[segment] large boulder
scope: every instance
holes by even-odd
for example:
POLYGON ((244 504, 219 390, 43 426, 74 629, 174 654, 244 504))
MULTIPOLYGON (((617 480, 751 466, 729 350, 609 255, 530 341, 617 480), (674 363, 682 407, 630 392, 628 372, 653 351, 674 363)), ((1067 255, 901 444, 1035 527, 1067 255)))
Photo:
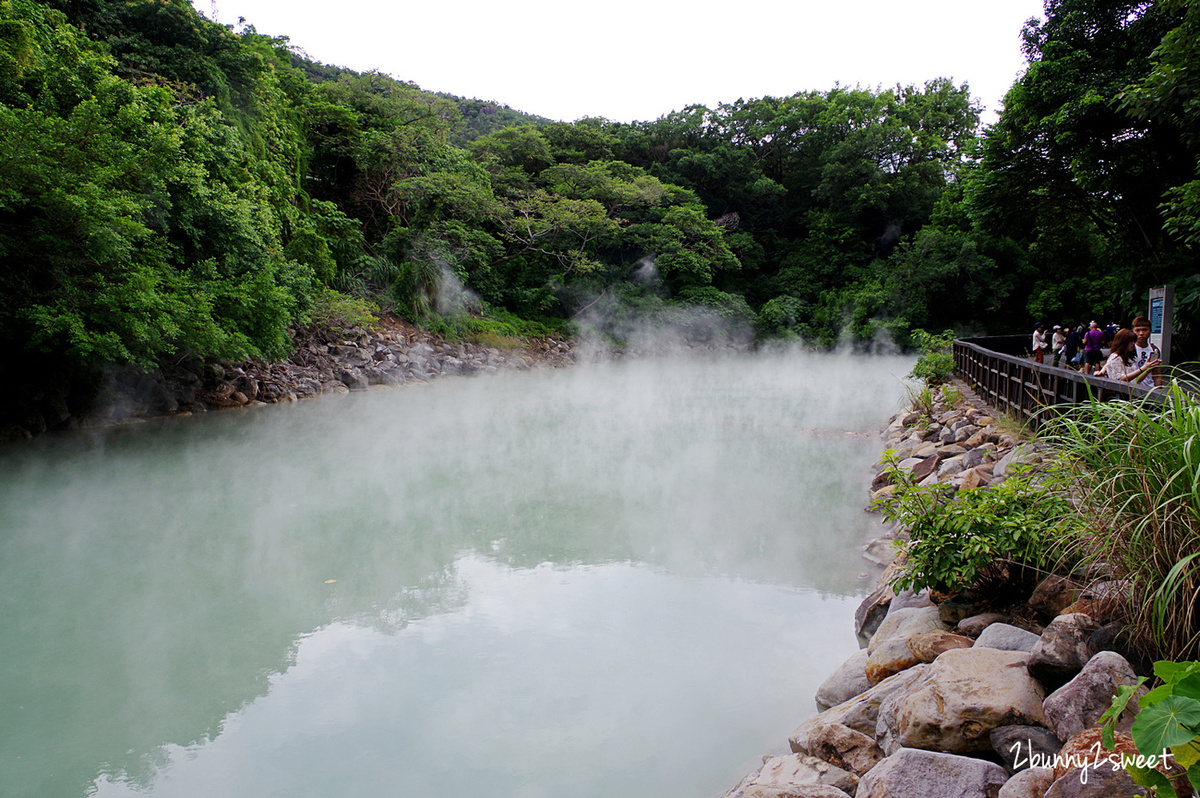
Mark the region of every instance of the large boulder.
POLYGON ((885 755, 873 738, 842 724, 828 723, 817 726, 808 737, 807 749, 810 755, 843 769, 860 777, 874 767, 885 755))
POLYGON ((1046 724, 1059 738, 1065 740, 1097 724, 1100 718, 1109 707, 1119 686, 1137 684, 1137 678, 1128 661, 1118 653, 1104 650, 1090 658, 1079 674, 1045 699, 1044 706, 1046 724))
POLYGON ((957 753, 967 753, 990 750, 989 732, 998 727, 1012 725, 1042 725, 1044 693, 1040 685, 1030 677, 1026 666, 1027 654, 993 649, 970 648, 945 651, 917 681, 892 695, 882 703, 878 715, 876 737, 884 751, 890 754, 902 747, 957 753))
POLYGON ((872 637, 867 649, 868 657, 865 670, 868 681, 873 685, 892 675, 919 664, 919 660, 913 655, 907 644, 908 637, 917 633, 934 630, 946 630, 947 626, 941 620, 936 606, 892 609, 872 637))
POLYGON ((871 737, 875 735, 880 706, 892 694, 903 689, 923 675, 930 665, 918 665, 889 678, 865 692, 810 719, 800 726, 789 738, 791 750, 798 753, 809 753, 808 740, 812 732, 822 724, 833 723, 842 724, 871 737))
POLYGON ((843 795, 854 795, 858 785, 858 777, 817 758, 798 754, 787 755, 765 757, 761 768, 743 779, 740 783, 725 794, 724 798, 839 798, 843 795))
POLYGON ((973 758, 929 751, 906 748, 883 760, 862 778, 855 798, 997 798, 1000 788, 1008 779, 1008 773, 997 764, 973 758))
POLYGON ((866 677, 865 670, 868 655, 866 649, 860 649, 831 674, 818 689, 815 696, 818 712, 822 712, 867 691, 871 686, 866 677))
POLYGON ((1093 653, 1090 648, 1089 637, 1100 627, 1094 618, 1084 613, 1066 613, 1055 618, 1045 629, 1029 656, 1028 667, 1031 674, 1049 688, 1054 689, 1064 684, 1080 672, 1093 653))

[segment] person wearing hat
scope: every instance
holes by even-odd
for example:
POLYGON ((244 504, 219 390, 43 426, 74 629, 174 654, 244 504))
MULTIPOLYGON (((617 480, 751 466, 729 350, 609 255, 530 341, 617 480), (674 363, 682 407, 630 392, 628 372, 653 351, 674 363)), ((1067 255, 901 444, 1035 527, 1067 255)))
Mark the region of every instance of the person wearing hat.
POLYGON ((1054 325, 1051 346, 1053 353, 1053 366, 1058 367, 1062 358, 1067 338, 1061 325, 1054 325))
POLYGON ((1033 357, 1035 362, 1040 363, 1044 363, 1044 351, 1047 346, 1044 329, 1045 329, 1043 322, 1038 322, 1035 327, 1032 340, 1033 357))

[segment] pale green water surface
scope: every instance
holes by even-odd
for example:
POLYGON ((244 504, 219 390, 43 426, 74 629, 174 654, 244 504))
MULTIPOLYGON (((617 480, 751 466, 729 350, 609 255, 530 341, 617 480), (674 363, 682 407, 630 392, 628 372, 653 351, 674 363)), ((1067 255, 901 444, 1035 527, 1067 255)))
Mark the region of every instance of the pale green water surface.
POLYGON ((862 511, 880 423, 899 406, 909 359, 780 353, 767 355, 642 360, 436 383, 42 441, 0 450, 0 789, 4 796, 555 796, 710 797, 732 786, 764 753, 785 751, 787 734, 813 712, 812 692, 855 647, 851 618, 865 568, 856 551, 878 521, 862 511))

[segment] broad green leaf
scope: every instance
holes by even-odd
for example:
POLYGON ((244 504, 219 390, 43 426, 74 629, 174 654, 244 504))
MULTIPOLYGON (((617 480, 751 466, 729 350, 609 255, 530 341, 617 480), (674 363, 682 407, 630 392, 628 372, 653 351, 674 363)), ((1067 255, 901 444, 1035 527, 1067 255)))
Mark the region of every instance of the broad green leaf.
POLYGON ((1187 743, 1171 747, 1171 752, 1174 759, 1178 764, 1186 769, 1191 769, 1193 765, 1200 761, 1200 738, 1195 738, 1187 743))
POLYGON ((1185 676, 1175 684, 1173 690, 1174 694, 1191 698, 1200 701, 1200 672, 1195 672, 1185 676))
POLYGON ((1185 697, 1172 695, 1164 699, 1159 704, 1142 710, 1135 721, 1131 733, 1138 750, 1147 754, 1158 752, 1175 745, 1181 745, 1190 741, 1197 736, 1195 728, 1200 727, 1200 701, 1185 697))
POLYGON ((1156 770, 1145 768, 1140 768, 1130 765, 1125 768, 1136 784, 1148 788, 1156 788, 1158 796, 1171 796, 1174 792, 1170 783, 1164 775, 1156 770))

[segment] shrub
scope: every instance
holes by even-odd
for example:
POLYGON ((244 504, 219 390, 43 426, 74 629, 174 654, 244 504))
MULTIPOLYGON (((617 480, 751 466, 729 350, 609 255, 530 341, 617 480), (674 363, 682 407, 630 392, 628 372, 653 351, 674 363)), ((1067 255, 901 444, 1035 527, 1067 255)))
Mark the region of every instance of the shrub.
POLYGON ((897 589, 931 590, 953 594, 975 587, 985 578, 1002 576, 1006 565, 1041 567, 1047 560, 1047 544, 1074 521, 1068 499, 1026 475, 1013 475, 995 487, 955 491, 950 485, 916 486, 910 473, 899 468, 893 451, 885 453, 885 469, 898 487, 893 496, 876 502, 886 520, 898 521, 908 529, 910 539, 899 543, 906 556, 905 567, 892 584, 897 589))
POLYGON ((912 336, 922 354, 918 359, 909 375, 912 378, 920 380, 928 386, 942 385, 949 382, 954 373, 954 359, 950 350, 954 337, 953 331, 947 330, 940 334, 933 334, 921 329, 913 330, 912 336))

